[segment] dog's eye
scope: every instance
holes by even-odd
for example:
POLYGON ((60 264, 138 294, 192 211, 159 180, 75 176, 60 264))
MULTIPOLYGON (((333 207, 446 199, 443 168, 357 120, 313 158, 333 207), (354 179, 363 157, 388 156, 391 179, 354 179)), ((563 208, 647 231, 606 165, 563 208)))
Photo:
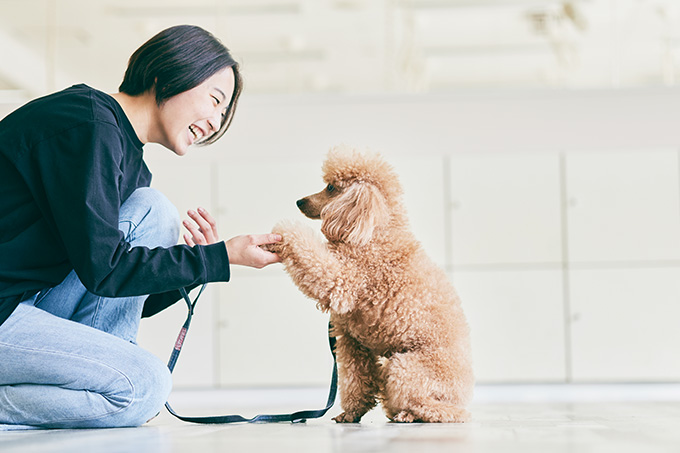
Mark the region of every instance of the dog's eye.
POLYGON ((334 186, 330 184, 329 184, 326 189, 326 190, 328 193, 332 193, 336 190, 335 186, 334 186))

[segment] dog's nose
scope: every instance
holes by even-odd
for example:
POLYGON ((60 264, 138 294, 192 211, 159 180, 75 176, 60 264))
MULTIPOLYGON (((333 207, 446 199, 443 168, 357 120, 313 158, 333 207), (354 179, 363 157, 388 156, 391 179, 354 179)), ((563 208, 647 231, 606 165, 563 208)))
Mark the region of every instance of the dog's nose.
POLYGON ((303 209, 302 208, 306 203, 306 199, 302 198, 304 199, 301 199, 297 200, 296 204, 299 209, 303 209))

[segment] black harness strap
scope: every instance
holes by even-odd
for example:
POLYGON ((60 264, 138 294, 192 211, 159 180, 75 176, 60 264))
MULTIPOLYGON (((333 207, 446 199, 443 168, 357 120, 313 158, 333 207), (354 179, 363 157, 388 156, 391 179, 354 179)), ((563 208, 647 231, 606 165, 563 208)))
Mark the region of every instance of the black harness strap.
MULTIPOLYGON (((167 401, 165 406, 172 415, 183 421, 204 424, 221 424, 242 422, 251 423, 264 423, 287 422, 295 423, 304 422, 308 419, 321 418, 333 406, 337 392, 337 364, 335 352, 335 345, 336 339, 330 333, 332 327, 329 322, 329 344, 334 361, 333 370, 328 399, 325 408, 317 410, 306 410, 288 414, 277 414, 273 415, 261 414, 249 419, 238 415, 207 416, 201 417, 190 417, 178 415, 171 407, 167 401)), ((168 364, 168 368, 173 371, 180 353, 188 330, 190 325, 196 303, 206 286, 205 283, 192 303, 184 287, 179 290, 186 303, 188 310, 188 314, 185 322, 180 331, 170 358, 168 364)))

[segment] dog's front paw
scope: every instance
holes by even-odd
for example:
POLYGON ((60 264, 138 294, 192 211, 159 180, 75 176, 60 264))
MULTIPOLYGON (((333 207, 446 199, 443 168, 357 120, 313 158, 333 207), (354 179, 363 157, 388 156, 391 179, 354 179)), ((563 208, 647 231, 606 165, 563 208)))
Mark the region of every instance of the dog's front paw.
POLYGON ((273 243, 261 245, 260 248, 261 248, 266 251, 279 254, 283 251, 283 246, 282 242, 277 242, 279 243, 273 243))
POLYGON ((359 423, 361 419, 361 415, 355 415, 346 413, 348 412, 344 412, 331 419, 338 423, 359 423))
POLYGON ((283 221, 276 224, 272 230, 272 233, 278 234, 282 237, 281 241, 275 243, 267 244, 260 246, 263 250, 278 254, 283 258, 285 257, 288 248, 295 233, 295 225, 288 221, 283 221))
POLYGON ((292 254, 305 253, 311 253, 318 257, 321 252, 325 250, 325 245, 317 236, 311 228, 299 222, 283 221, 274 226, 272 233, 279 234, 283 239, 279 242, 274 244, 270 244, 266 250, 279 254, 283 260, 287 258, 292 254))

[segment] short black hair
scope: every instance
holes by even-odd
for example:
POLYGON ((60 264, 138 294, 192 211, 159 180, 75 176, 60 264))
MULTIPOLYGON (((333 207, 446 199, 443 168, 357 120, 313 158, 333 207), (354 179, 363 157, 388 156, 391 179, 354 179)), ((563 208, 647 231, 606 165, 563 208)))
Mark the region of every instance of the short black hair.
POLYGON ((215 36, 200 27, 191 25, 179 25, 165 29, 154 36, 133 53, 129 60, 123 81, 119 88, 120 92, 135 96, 154 90, 157 105, 160 106, 170 98, 197 86, 224 68, 231 67, 235 77, 235 88, 219 129, 209 136, 198 141, 196 145, 204 145, 214 143, 225 133, 231 123, 239 97, 243 88, 243 82, 238 63, 234 60, 229 51, 215 36))

